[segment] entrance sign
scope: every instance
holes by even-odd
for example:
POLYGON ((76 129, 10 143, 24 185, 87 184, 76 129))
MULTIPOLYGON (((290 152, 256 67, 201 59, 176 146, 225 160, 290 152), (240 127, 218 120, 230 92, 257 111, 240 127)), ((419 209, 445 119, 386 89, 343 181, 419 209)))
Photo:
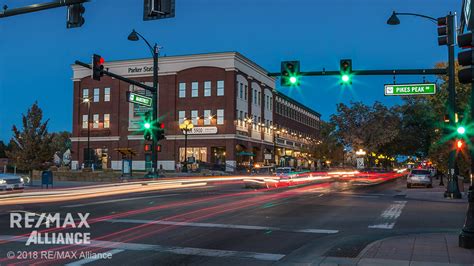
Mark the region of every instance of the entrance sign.
POLYGON ((393 96, 414 95, 426 95, 435 94, 436 92, 436 84, 432 83, 423 83, 421 84, 389 84, 385 85, 385 96, 393 96))
POLYGON ((196 135, 213 134, 217 134, 217 127, 193 127, 192 130, 188 131, 187 135, 196 135))
POLYGON ((127 101, 133 103, 149 107, 153 106, 152 105, 152 98, 150 97, 145 96, 141 95, 131 92, 127 92, 127 101))

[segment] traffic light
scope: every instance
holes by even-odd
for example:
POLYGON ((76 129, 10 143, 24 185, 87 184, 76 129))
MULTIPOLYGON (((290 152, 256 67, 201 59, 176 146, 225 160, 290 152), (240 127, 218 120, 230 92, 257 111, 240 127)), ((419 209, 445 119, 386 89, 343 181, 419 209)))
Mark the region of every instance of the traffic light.
POLYGON ((147 140, 151 140, 152 138, 152 123, 151 114, 150 112, 146 112, 144 115, 144 117, 142 123, 142 128, 144 132, 144 139, 147 140))
POLYGON ((344 59, 340 60, 340 66, 341 80, 341 84, 352 84, 351 78, 352 70, 352 60, 350 59, 344 59))
POLYGON ((144 21, 151 20, 161 19, 174 17, 175 15, 175 0, 144 0, 144 8, 143 19, 144 21))
POLYGON ((157 144, 156 146, 156 150, 157 152, 161 152, 162 151, 162 147, 161 144, 157 144))
POLYGON ((451 31, 455 30, 453 24, 452 26, 453 21, 454 20, 449 17, 453 15, 449 15, 447 16, 438 18, 437 20, 438 28, 437 33, 438 31, 438 44, 439 46, 448 45, 452 45, 454 40, 451 39, 451 36, 454 36, 451 31))
POLYGON ((100 81, 100 80, 104 73, 103 72, 104 67, 103 65, 105 61, 100 55, 95 54, 93 55, 92 72, 92 78, 95 80, 100 81))
POLYGON ((464 135, 466 131, 465 127, 461 126, 458 126, 457 129, 457 133, 460 135, 464 135))
POLYGON ((156 140, 159 141, 163 139, 165 139, 164 129, 165 127, 164 123, 162 123, 158 122, 157 124, 156 131, 155 136, 156 134, 156 140))
POLYGON ((458 43, 459 47, 463 49, 468 49, 458 53, 458 64, 464 67, 458 72, 458 76, 459 82, 463 84, 470 83, 474 82, 474 48, 473 50, 474 44, 474 39, 473 34, 474 33, 471 32, 458 36, 458 43))
POLYGON ((457 140, 456 143, 456 148, 459 150, 463 149, 464 145, 464 141, 462 140, 457 140))
POLYGON ((81 4, 74 4, 67 6, 67 28, 72 28, 79 27, 83 25, 85 21, 83 17, 83 13, 85 12, 85 7, 81 4))
POLYGON ((300 84, 300 62, 298 61, 285 61, 281 62, 281 85, 284 86, 299 86, 300 84))
POLYGON ((145 144, 144 147, 144 151, 146 152, 150 152, 151 150, 151 144, 145 144))

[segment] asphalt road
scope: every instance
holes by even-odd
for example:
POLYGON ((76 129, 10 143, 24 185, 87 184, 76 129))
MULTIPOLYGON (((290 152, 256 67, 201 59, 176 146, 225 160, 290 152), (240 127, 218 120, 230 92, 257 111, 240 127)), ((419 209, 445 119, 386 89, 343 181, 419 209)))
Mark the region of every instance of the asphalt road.
POLYGON ((61 245, 33 244, 25 246, 26 238, 10 238, 24 233, 27 237, 34 229, 45 233, 45 224, 40 229, 10 228, 10 215, 7 211, 0 214, 0 265, 30 265, 34 263, 44 265, 70 264, 107 265, 248 265, 287 264, 316 262, 319 257, 356 257, 370 242, 386 237, 412 233, 435 232, 458 232, 464 221, 467 202, 443 202, 428 200, 418 200, 406 198, 406 183, 402 178, 376 186, 354 188, 345 183, 325 183, 286 188, 258 190, 244 189, 240 182, 214 184, 206 186, 131 194, 93 199, 36 205, 7 206, 9 212, 61 213, 63 219, 68 211, 77 219, 77 213, 91 213, 87 220, 89 228, 50 229, 48 233, 61 232, 89 232, 93 241, 86 245, 61 245), (100 253, 109 254, 111 258, 86 260, 83 256, 100 253), (8 252, 13 252, 15 259, 7 259, 8 252))

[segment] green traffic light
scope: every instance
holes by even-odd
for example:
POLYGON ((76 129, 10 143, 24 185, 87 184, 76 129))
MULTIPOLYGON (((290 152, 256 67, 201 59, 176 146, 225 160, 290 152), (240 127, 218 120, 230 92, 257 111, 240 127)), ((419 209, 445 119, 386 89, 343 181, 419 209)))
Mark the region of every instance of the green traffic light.
POLYGON ((146 129, 150 129, 151 128, 151 124, 149 122, 145 122, 144 124, 144 128, 146 129))
POLYGON ((465 134, 465 130, 466 131, 464 127, 462 126, 461 126, 457 128, 457 132, 462 135, 465 134))
POLYGON ((296 84, 297 82, 297 78, 295 76, 291 76, 289 80, 291 84, 296 84))
POLYGON ((341 78, 344 83, 345 83, 349 82, 350 78, 348 74, 343 74, 341 78))

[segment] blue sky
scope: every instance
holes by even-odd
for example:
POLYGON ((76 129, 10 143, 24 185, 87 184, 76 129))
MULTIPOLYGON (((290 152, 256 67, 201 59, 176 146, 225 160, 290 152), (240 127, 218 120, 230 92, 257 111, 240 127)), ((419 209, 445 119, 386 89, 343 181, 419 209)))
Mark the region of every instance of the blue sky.
MULTIPOLYGON (((148 21, 142 21, 143 0, 93 0, 85 5, 85 24, 80 28, 66 30, 66 7, 0 19, 0 140, 8 140, 11 136, 11 128, 13 124, 21 125, 21 116, 34 101, 38 101, 45 117, 50 119, 49 131, 72 130, 72 73, 70 65, 76 60, 88 61, 92 53, 98 53, 108 61, 146 57, 150 54, 143 43, 126 41, 131 29, 136 29, 151 42, 157 42, 164 47, 161 54, 172 55, 224 51, 238 51, 271 72, 279 71, 280 60, 300 59, 302 71, 319 70, 337 70, 341 58, 351 58, 355 69, 432 68, 436 62, 447 61, 447 48, 437 46, 436 24, 424 19, 415 17, 400 17, 402 23, 396 27, 385 24, 392 11, 420 13, 435 17, 445 16, 449 11, 460 13, 461 0, 228 0, 176 0, 176 17, 171 19, 148 21)), ((389 105, 397 104, 400 99, 383 97, 383 84, 394 82, 391 76, 355 77, 351 88, 341 88, 336 77, 306 77, 299 89, 279 89, 322 114, 324 119, 328 119, 339 102, 362 101, 370 105, 377 100, 389 105)), ((50 0, 0 0, 0 4, 13 8, 50 0)), ((397 77, 397 82, 421 82, 422 76, 397 77)), ((436 77, 425 77, 435 82, 436 77)))

